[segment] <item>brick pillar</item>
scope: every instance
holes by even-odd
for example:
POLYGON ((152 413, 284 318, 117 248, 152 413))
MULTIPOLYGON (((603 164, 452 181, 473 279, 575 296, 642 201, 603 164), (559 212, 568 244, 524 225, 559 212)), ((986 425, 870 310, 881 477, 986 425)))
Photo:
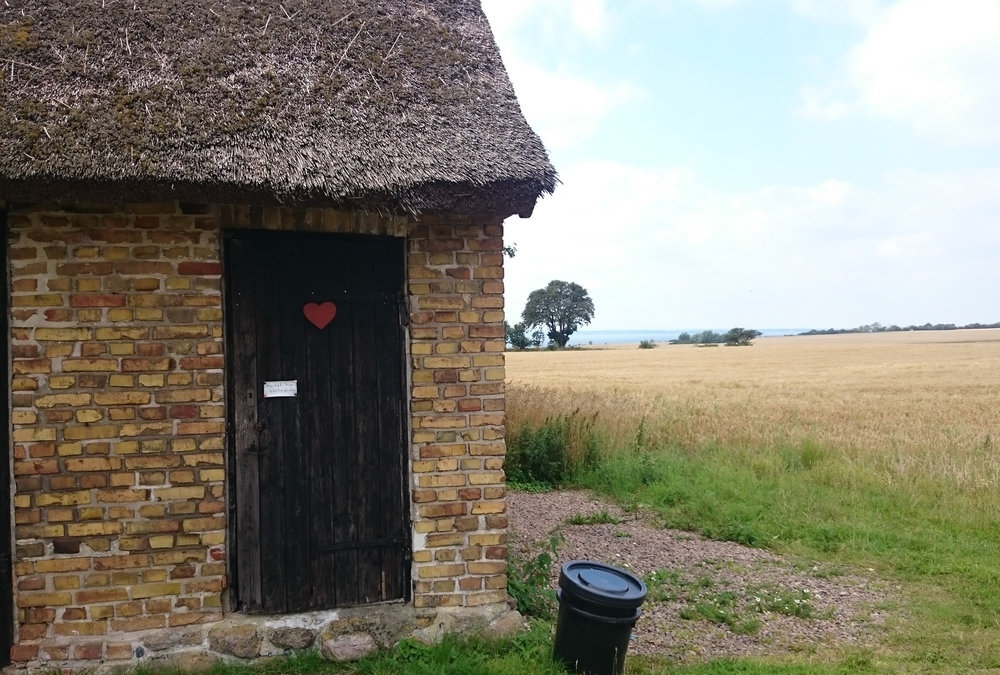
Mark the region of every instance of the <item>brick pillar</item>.
POLYGON ((506 602, 506 559, 507 525, 504 472, 504 342, 502 225, 499 220, 469 223, 441 219, 412 227, 408 244, 408 280, 411 299, 412 415, 412 498, 415 505, 414 602, 417 607, 467 607, 506 602))

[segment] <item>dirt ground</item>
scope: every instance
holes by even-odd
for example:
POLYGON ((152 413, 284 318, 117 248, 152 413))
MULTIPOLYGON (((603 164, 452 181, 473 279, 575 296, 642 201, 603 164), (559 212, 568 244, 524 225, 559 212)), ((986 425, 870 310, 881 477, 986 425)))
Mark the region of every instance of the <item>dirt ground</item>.
POLYGON ((507 498, 515 553, 532 558, 555 532, 563 538, 552 568, 552 587, 556 586, 562 564, 570 560, 592 560, 621 567, 646 580, 649 591, 633 633, 628 653, 664 657, 678 663, 700 661, 726 657, 802 655, 874 645, 887 618, 883 608, 895 591, 873 577, 844 573, 827 565, 788 561, 766 551, 727 542, 712 541, 687 532, 664 529, 648 514, 631 514, 579 491, 563 491, 538 494, 511 492, 507 498), (593 524, 569 524, 568 520, 585 521, 616 521, 593 524))

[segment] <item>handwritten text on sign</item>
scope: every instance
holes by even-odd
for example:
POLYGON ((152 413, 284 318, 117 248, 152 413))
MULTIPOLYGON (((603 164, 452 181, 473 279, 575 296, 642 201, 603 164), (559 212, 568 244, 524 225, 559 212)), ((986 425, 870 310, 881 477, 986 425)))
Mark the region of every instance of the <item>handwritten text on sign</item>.
POLYGON ((287 381, 264 381, 263 398, 294 397, 297 395, 297 380, 291 380, 287 381))

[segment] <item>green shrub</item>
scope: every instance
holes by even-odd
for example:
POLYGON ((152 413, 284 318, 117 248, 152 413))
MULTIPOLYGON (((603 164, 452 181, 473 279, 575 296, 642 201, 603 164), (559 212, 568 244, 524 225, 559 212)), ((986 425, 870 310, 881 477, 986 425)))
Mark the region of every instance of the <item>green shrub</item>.
POLYGON ((656 342, 652 340, 641 340, 638 347, 640 349, 653 349, 658 346, 656 342))
POLYGON ((540 427, 523 426, 508 438, 505 465, 508 483, 513 487, 538 491, 545 488, 551 489, 569 482, 583 471, 597 466, 601 459, 597 440, 589 427, 592 421, 574 414, 567 416, 546 419, 540 427))

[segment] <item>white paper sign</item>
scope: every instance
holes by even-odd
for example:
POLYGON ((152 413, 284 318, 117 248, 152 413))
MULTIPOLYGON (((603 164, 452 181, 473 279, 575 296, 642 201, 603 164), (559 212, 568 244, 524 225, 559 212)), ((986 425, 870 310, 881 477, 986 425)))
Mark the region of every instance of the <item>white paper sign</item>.
POLYGON ((297 380, 290 380, 288 381, 265 381, 263 391, 264 398, 293 397, 297 396, 297 380))

